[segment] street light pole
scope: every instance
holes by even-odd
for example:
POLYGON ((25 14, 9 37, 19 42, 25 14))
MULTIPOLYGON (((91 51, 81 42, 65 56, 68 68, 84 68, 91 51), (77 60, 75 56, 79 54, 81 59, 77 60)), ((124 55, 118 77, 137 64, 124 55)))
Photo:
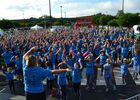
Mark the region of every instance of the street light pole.
POLYGON ((122 0, 122 11, 124 14, 124 0, 122 0))
POLYGON ((61 26, 62 24, 62 6, 60 6, 61 10, 61 26))
POLYGON ((60 6, 61 10, 61 19, 62 17, 62 6, 60 6))
POLYGON ((52 29, 52 21, 51 8, 51 1, 49 0, 49 6, 50 18, 50 26, 52 29))
POLYGON ((65 19, 66 17, 66 11, 65 13, 65 19))

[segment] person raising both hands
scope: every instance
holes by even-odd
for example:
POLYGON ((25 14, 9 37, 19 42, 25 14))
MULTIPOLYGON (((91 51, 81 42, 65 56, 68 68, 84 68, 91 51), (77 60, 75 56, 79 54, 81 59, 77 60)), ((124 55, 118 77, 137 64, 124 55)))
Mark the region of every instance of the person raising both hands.
POLYGON ((56 74, 66 72, 72 71, 68 68, 64 69, 60 69, 52 70, 43 69, 42 66, 38 66, 38 60, 36 56, 32 55, 34 52, 38 50, 38 48, 36 47, 32 47, 31 49, 24 54, 23 59, 23 68, 24 84, 25 86, 24 87, 26 98, 26 100, 46 100, 46 95, 45 90, 43 84, 43 80, 48 76, 51 74, 56 74))

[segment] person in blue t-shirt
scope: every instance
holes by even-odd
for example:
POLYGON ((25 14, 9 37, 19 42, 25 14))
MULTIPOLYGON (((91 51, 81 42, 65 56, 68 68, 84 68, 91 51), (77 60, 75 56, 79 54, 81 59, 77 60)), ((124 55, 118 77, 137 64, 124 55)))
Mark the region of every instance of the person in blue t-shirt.
POLYGON ((32 47, 31 49, 24 54, 23 59, 23 70, 24 82, 25 86, 24 87, 26 98, 26 100, 46 100, 46 96, 45 91, 43 84, 43 80, 48 76, 51 74, 63 73, 69 71, 71 71, 67 68, 68 69, 63 69, 49 70, 45 69, 40 66, 38 66, 38 60, 36 56, 32 55, 35 51, 37 51, 38 48, 36 47, 32 47))
POLYGON ((125 59, 124 58, 128 59, 129 57, 129 49, 126 42, 125 42, 123 46, 122 48, 121 46, 121 53, 120 57, 121 55, 121 60, 125 59))
MULTIPOLYGON (((57 78, 57 83, 59 87, 60 98, 63 100, 66 100, 67 98, 67 88, 68 82, 67 77, 67 73, 66 72, 64 73, 60 73, 57 75, 58 79, 57 78)), ((68 65, 64 62, 62 62, 58 64, 58 69, 63 69, 64 67, 64 69, 68 67, 68 65)))
POLYGON ((87 85, 87 89, 89 90, 93 89, 93 91, 96 87, 94 78, 95 76, 95 67, 96 65, 93 59, 93 54, 88 54, 85 58, 86 62, 85 67, 86 67, 86 71, 87 85))
POLYGON ((73 82, 74 93, 75 92, 75 99, 78 100, 80 99, 81 71, 83 67, 82 63, 81 63, 81 59, 78 60, 78 62, 75 63, 74 66, 73 70, 72 70, 72 82, 73 82), (78 63, 78 62, 80 62, 78 63), (80 66, 80 67, 79 67, 80 66))
POLYGON ((11 92, 11 93, 15 93, 15 86, 14 79, 15 71, 13 71, 11 67, 8 67, 6 72, 4 69, 4 66, 2 66, 2 70, 8 81, 9 88, 11 92))
MULTIPOLYGON (((55 81, 55 76, 53 74, 49 74, 47 77, 47 85, 48 89, 50 89, 51 94, 50 92, 51 96, 53 96, 55 95, 55 87, 54 89, 55 81)), ((50 62, 48 60, 46 63, 46 69, 52 71, 50 70, 54 70, 53 69, 50 62)))
POLYGON ((22 69, 22 60, 20 56, 21 55, 15 55, 17 56, 13 56, 11 60, 11 61, 15 63, 15 70, 16 74, 18 77, 18 79, 22 81, 23 77, 23 73, 21 72, 23 72, 22 69))
POLYGON ((104 50, 102 50, 101 52, 100 50, 100 55, 97 57, 95 61, 98 61, 99 58, 101 69, 101 76, 103 76, 103 65, 106 64, 107 55, 106 55, 104 50))
POLYGON ((113 63, 114 64, 118 63, 117 62, 117 51, 115 47, 113 47, 111 53, 110 51, 110 56, 113 63))
POLYGON ((115 84, 112 83, 112 67, 113 67, 111 63, 111 61, 108 57, 106 61, 107 63, 103 65, 104 69, 104 73, 103 71, 104 75, 104 76, 106 84, 106 92, 108 92, 110 88, 113 88, 113 90, 116 90, 116 88, 115 84))
POLYGON ((123 60, 123 63, 118 62, 120 66, 120 70, 122 78, 122 84, 125 85, 126 85, 126 79, 128 75, 128 67, 129 65, 127 63, 127 59, 125 57, 123 60))
POLYGON ((136 54, 132 59, 130 63, 131 64, 133 64, 133 79, 136 80, 138 75, 140 71, 140 54, 136 54))
POLYGON ((11 67, 11 59, 14 55, 15 54, 11 51, 12 50, 8 48, 6 51, 1 54, 1 56, 2 56, 7 67, 11 67))

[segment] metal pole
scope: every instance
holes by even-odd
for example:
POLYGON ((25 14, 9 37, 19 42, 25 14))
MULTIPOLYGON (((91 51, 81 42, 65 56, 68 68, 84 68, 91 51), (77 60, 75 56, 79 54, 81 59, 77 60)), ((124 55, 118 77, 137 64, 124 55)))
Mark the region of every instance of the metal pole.
POLYGON ((60 6, 61 10, 61 19, 62 17, 62 6, 60 6))
POLYGON ((51 1, 49 0, 49 6, 50 18, 50 26, 52 29, 52 21, 51 8, 51 1))
POLYGON ((122 0, 122 11, 124 14, 124 0, 122 0))
POLYGON ((62 6, 60 6, 61 10, 61 26, 62 24, 62 6))
POLYGON ((65 19, 66 17, 66 11, 65 13, 65 19))
POLYGON ((44 29, 46 29, 46 18, 44 14, 44 29))

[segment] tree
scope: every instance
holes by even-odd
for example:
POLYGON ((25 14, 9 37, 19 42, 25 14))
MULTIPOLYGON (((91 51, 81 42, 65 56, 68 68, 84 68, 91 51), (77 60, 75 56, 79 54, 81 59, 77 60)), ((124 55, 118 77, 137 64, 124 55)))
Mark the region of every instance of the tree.
POLYGON ((124 14, 118 17, 118 21, 117 21, 120 26, 127 27, 131 27, 136 24, 139 24, 140 22, 140 16, 139 16, 136 14, 126 13, 128 14, 124 14))
POLYGON ((113 19, 114 19, 114 17, 110 15, 105 15, 101 17, 100 16, 99 23, 102 25, 108 25, 108 22, 113 19))
POLYGON ((104 16, 101 14, 97 14, 93 16, 92 21, 96 23, 97 26, 101 24, 99 22, 100 18, 100 17, 104 16))
POLYGON ((116 26, 114 27, 118 26, 117 20, 115 19, 113 19, 109 21, 108 24, 110 26, 116 26))
POLYGON ((14 27, 18 26, 18 23, 8 20, 3 19, 3 20, 0 21, 0 28, 5 29, 13 28, 14 27))
POLYGON ((12 22, 14 28, 20 27, 20 23, 19 23, 15 21, 12 22))
POLYGON ((58 20, 54 22, 54 26, 55 25, 57 26, 62 25, 62 20, 58 20))

